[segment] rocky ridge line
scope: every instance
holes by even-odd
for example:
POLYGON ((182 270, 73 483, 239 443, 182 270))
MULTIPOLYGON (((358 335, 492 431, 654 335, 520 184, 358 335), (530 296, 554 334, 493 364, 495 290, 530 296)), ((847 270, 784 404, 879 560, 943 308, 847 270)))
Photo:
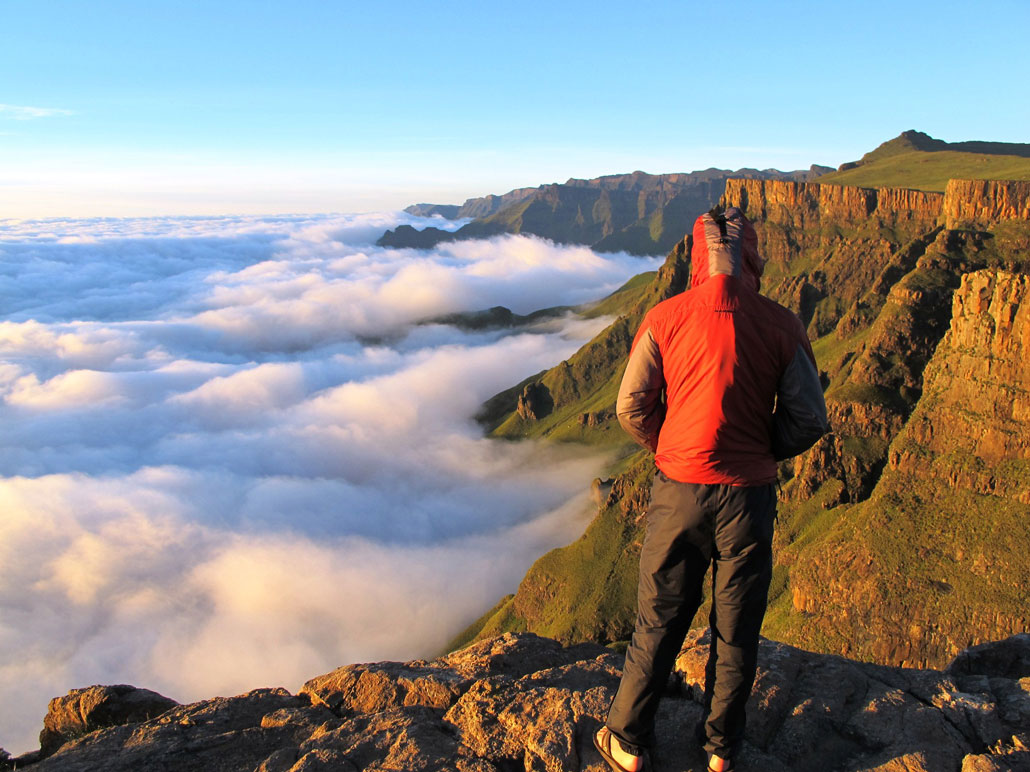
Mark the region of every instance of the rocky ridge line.
MULTIPOLYGON (((122 771, 137 770, 301 772, 320 770, 510 772, 516 770, 608 772, 590 742, 617 687, 623 657, 593 643, 570 647, 530 634, 506 634, 432 661, 351 665, 308 681, 297 696, 277 688, 174 707, 148 720, 100 728, 68 741, 43 760, 17 759, 17 768, 46 772, 122 771)), ((758 676, 749 704, 749 720, 740 766, 773 772, 821 770, 907 772, 1030 770, 1030 634, 964 651, 945 671, 899 669, 859 663, 762 640, 758 676)), ((684 772, 704 769, 703 756, 690 737, 700 714, 709 637, 705 630, 691 632, 680 654, 657 718, 658 747, 654 767, 658 772, 684 772)), ((61 711, 67 700, 81 700, 81 691, 50 706, 66 735, 82 734, 74 714, 61 711)))
POLYGON ((728 179, 723 200, 740 206, 752 219, 782 222, 786 216, 797 224, 808 214, 854 220, 875 216, 906 221, 927 231, 939 224, 951 229, 972 225, 985 227, 1007 219, 1030 219, 1030 182, 950 179, 944 194, 900 188, 868 188, 812 182, 750 179, 728 179))
POLYGON ((413 214, 474 218, 455 231, 446 231, 431 226, 418 230, 408 224, 384 232, 377 244, 385 247, 426 249, 445 241, 488 238, 504 234, 528 234, 565 244, 585 244, 600 252, 625 251, 639 255, 660 254, 671 248, 691 226, 695 217, 715 204, 723 192, 725 180, 731 177, 791 179, 809 179, 830 169, 826 167, 812 167, 809 171, 780 172, 776 170, 741 169, 736 171, 713 169, 688 173, 653 175, 640 172, 585 180, 571 179, 562 184, 556 183, 515 190, 503 195, 468 200, 461 207, 420 204, 405 210, 413 214))

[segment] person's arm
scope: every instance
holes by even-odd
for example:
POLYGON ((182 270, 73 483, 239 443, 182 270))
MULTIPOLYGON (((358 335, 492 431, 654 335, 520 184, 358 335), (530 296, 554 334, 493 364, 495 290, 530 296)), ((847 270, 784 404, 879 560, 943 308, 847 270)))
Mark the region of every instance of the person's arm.
POLYGON ((657 449, 659 432, 665 417, 665 405, 661 398, 665 383, 662 367, 662 356, 651 327, 649 318, 645 317, 644 321, 636 334, 617 398, 617 414, 620 425, 637 443, 653 451, 657 449))
POLYGON ((773 417, 772 452, 777 461, 796 456, 813 446, 829 429, 825 403, 821 384, 816 367, 813 353, 799 320, 798 326, 801 331, 801 338, 797 344, 793 357, 779 380, 775 411, 773 417))

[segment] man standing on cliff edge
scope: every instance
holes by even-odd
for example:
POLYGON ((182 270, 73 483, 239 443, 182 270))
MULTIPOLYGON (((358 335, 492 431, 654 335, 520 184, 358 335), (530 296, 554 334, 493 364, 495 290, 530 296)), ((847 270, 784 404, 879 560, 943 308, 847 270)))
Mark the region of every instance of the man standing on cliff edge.
POLYGON ((771 545, 776 507, 777 462, 805 451, 829 429, 821 385, 805 329, 796 315, 758 292, 765 261, 758 255, 755 228, 737 207, 701 215, 693 225, 690 289, 651 308, 636 335, 618 396, 617 411, 620 424, 640 444, 655 452, 656 472, 640 561, 637 617, 620 684, 605 725, 595 735, 594 744, 615 772, 637 772, 646 766, 646 753, 654 744, 654 722, 660 696, 702 598, 702 585, 709 563, 713 568, 710 652, 706 670, 704 713, 698 732, 713 772, 730 771, 744 732, 746 703, 755 677, 759 633, 766 608, 772 565, 771 545))

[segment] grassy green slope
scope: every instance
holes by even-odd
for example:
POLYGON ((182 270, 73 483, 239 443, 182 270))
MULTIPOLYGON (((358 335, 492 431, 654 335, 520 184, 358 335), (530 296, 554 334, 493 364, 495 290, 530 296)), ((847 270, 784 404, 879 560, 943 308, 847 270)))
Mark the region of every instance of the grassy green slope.
POLYGON ((615 479, 611 494, 580 539, 565 547, 549 551, 530 568, 515 594, 507 597, 451 642, 451 649, 474 640, 506 632, 529 630, 567 643, 586 640, 611 643, 627 640, 632 630, 635 612, 637 566, 643 535, 642 519, 653 472, 651 455, 639 452, 623 462, 624 472, 615 479))
MULTIPOLYGON (((917 475, 887 469, 870 498, 854 506, 843 506, 820 512, 809 504, 793 518, 804 541, 780 551, 780 570, 786 582, 772 602, 765 633, 775 638, 870 661, 902 663, 917 666, 943 666, 963 647, 1024 631, 1030 623, 1030 564, 1025 559, 1025 546, 1030 538, 1030 507, 1017 501, 942 484, 954 465, 964 460, 949 458, 917 475)), ((1024 462, 1005 472, 1026 478, 1030 467, 1024 462)))
POLYGON ((597 303, 581 308, 581 314, 586 318, 596 318, 602 316, 620 316, 627 313, 645 297, 656 277, 656 272, 650 271, 637 274, 616 291, 597 303))
POLYGON ((820 184, 848 185, 868 188, 891 187, 943 192, 949 179, 1030 180, 1030 158, 1017 156, 948 151, 928 152, 917 150, 911 150, 903 153, 881 157, 853 168, 824 175, 817 179, 820 184))
POLYGON ((635 278, 596 306, 587 310, 588 314, 619 315, 615 321, 570 358, 551 369, 495 396, 485 404, 478 417, 494 437, 511 439, 530 438, 546 438, 553 441, 574 441, 631 451, 632 444, 618 425, 615 415, 615 405, 621 373, 635 333, 647 309, 684 289, 689 273, 686 257, 686 244, 682 241, 669 255, 664 266, 656 273, 635 278), (545 407, 532 419, 519 414, 516 409, 520 396, 530 383, 545 394, 545 407))

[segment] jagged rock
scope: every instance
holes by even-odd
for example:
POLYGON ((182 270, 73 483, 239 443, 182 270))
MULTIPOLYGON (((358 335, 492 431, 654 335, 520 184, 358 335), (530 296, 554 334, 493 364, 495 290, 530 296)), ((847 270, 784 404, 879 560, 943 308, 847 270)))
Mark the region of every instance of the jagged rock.
POLYGON ((637 478, 631 473, 638 470, 631 470, 631 472, 617 476, 612 483, 605 506, 618 508, 623 520, 635 523, 640 523, 646 514, 650 499, 650 487, 652 482, 653 470, 649 470, 642 481, 637 478))
POLYGON ((991 642, 968 648, 959 654, 947 667, 947 673, 957 676, 969 676, 978 675, 1020 680, 1026 678, 1030 679, 1030 634, 1019 634, 998 642, 991 642))
POLYGON ((505 676, 477 682, 445 716, 445 720, 454 725, 460 741, 477 755, 505 762, 522 762, 526 769, 557 771, 580 768, 580 759, 591 745, 589 732, 605 714, 617 684, 619 659, 614 653, 605 653, 593 660, 542 671, 515 680, 505 676))
POLYGON ((1030 772, 1030 733, 1022 733, 1013 736, 1009 742, 999 744, 986 754, 970 754, 963 759, 961 772, 1030 772))
POLYGON ((937 472, 952 486, 992 495, 1010 496, 1030 505, 1030 490, 1023 479, 996 474, 996 466, 1008 459, 1030 459, 1030 377, 1025 363, 1030 350, 1030 277, 1001 271, 986 270, 965 275, 954 297, 951 325, 926 371, 923 406, 914 413, 889 461, 892 468, 921 475, 936 465, 936 458, 960 450, 979 463, 945 465, 937 472))
POLYGON ((531 634, 520 635, 507 634, 496 638, 480 642, 436 660, 404 663, 387 662, 346 666, 308 681, 301 690, 314 704, 324 706, 341 716, 375 712, 389 707, 408 706, 422 706, 444 710, 452 706, 474 681, 497 675, 516 677, 551 666, 557 661, 570 661, 604 649, 590 644, 565 650, 557 642, 531 634))
MULTIPOLYGON (((747 742, 758 750, 770 753, 796 771, 827 769, 940 770, 976 763, 971 769, 1009 769, 999 751, 983 752, 1003 745, 1026 723, 1020 715, 1006 715, 1000 710, 998 692, 1013 684, 1005 669, 1029 649, 1025 640, 1013 640, 987 645, 961 662, 977 662, 995 678, 974 683, 960 682, 949 672, 885 667, 809 652, 764 639, 759 648, 759 669, 748 707, 747 742), (977 752, 981 761, 962 761, 977 752)), ((699 703, 703 697, 710 631, 692 631, 675 664, 682 691, 699 703)))
POLYGON ((603 411, 589 412, 580 414, 576 421, 581 425, 591 427, 595 427, 600 426, 613 419, 615 416, 613 412, 609 410, 601 410, 603 411))
POLYGON ((602 480, 601 478, 596 478, 592 481, 590 491, 591 501, 599 508, 605 505, 613 486, 614 480, 610 478, 602 480))
POLYGON ((323 708, 311 706, 306 699, 295 697, 283 689, 259 689, 234 698, 221 698, 175 707, 158 717, 139 723, 100 729, 65 743, 52 755, 30 768, 42 772, 83 772, 102 769, 106 772, 166 771, 227 772, 255 769, 274 753, 285 748, 296 748, 310 732, 310 726, 338 719, 323 708), (285 709, 310 711, 309 721, 283 723, 275 720, 266 727, 262 725, 264 717, 285 709))
POLYGON ((546 385, 536 382, 526 385, 518 398, 516 411, 521 418, 530 421, 536 421, 550 413, 554 403, 553 399, 546 385))
MULTIPOLYGON (((461 772, 510 772, 514 770, 609 772, 590 742, 617 688, 623 657, 596 644, 570 647, 530 634, 506 634, 432 661, 349 666, 307 682, 303 696, 295 697, 279 688, 176 707, 159 717, 134 725, 101 729, 67 743, 54 755, 31 768, 44 772, 84 772, 88 770, 252 770, 266 772, 457 770, 461 772), (456 696, 447 709, 418 701, 436 702, 435 691, 412 687, 426 682, 447 684, 456 696)), ((1030 636, 977 648, 955 661, 956 672, 883 667, 805 651, 763 639, 760 646, 758 675, 749 703, 749 721, 740 758, 741 767, 779 772, 886 770, 921 772, 1030 769, 1026 714, 1004 708, 1018 698, 1030 701, 1030 678, 1017 679, 1030 636)), ((657 717, 656 772, 693 772, 704 768, 704 756, 691 737, 700 715, 709 632, 695 629, 687 638, 657 717)))
POLYGON ((382 663, 344 667, 306 683, 300 693, 308 695, 314 704, 320 704, 341 715, 381 711, 392 705, 412 706, 416 705, 445 709, 454 703, 471 680, 435 663, 414 662, 409 665, 399 665, 395 663, 382 663))
POLYGON ((830 433, 819 440, 810 451, 796 458, 793 463, 795 484, 789 489, 788 498, 798 501, 809 500, 823 484, 830 480, 838 480, 843 483, 836 494, 822 501, 823 508, 829 508, 839 504, 857 501, 867 497, 875 483, 876 477, 882 464, 865 462, 847 450, 846 438, 836 433, 830 433))
POLYGON ((66 696, 52 699, 39 737, 42 756, 49 756, 55 752, 66 742, 99 729, 144 721, 155 717, 178 705, 176 701, 152 691, 127 685, 95 686, 70 691, 66 696))
POLYGON ((313 753, 332 754, 338 759, 345 759, 354 769, 399 772, 449 769, 464 772, 493 772, 494 767, 475 758, 462 758, 463 751, 450 729, 441 719, 442 711, 420 706, 396 707, 370 714, 360 714, 346 720, 334 727, 315 732, 300 747, 301 758, 307 758, 313 753))

